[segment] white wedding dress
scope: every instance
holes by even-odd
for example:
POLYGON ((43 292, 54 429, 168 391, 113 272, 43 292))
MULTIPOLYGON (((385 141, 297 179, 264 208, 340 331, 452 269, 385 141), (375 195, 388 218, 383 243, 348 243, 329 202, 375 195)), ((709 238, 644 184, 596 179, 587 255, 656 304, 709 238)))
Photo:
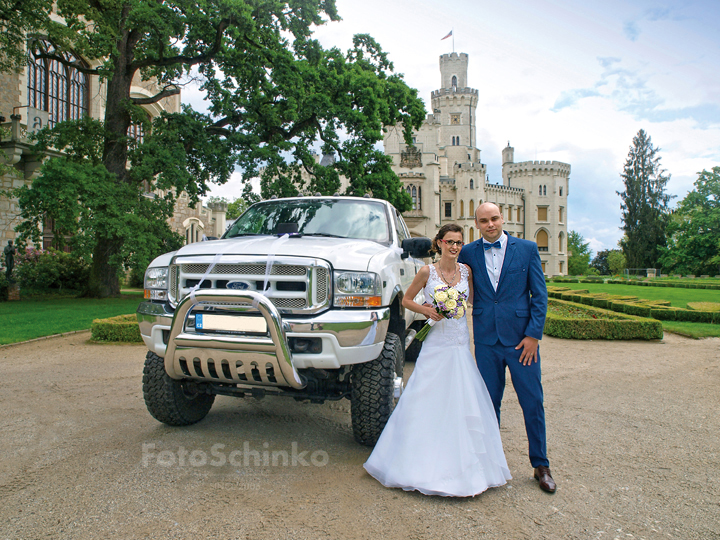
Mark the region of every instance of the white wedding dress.
MULTIPOLYGON (((435 324, 424 341, 413 372, 401 397, 364 468, 385 486, 419 491, 428 495, 453 496, 461 497, 479 494, 488 488, 505 484, 511 477, 504 454, 495 412, 489 395, 469 348, 469 333, 465 316, 459 320, 444 319, 435 324)), ((435 285, 442 284, 433 265, 430 265, 430 276, 424 290, 426 301, 430 302, 435 285)), ((456 289, 468 293, 468 274, 464 265, 460 265, 461 279, 456 289)))

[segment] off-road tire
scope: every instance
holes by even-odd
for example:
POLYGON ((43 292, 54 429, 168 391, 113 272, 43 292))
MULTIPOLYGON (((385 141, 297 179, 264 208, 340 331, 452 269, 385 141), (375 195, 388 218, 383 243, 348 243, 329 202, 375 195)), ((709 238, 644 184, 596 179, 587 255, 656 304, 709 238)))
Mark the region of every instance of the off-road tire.
POLYGON ((173 426, 183 426, 193 424, 200 421, 208 414, 215 400, 215 395, 199 392, 190 384, 173 379, 167 375, 164 365, 164 359, 152 352, 147 353, 143 374, 143 394, 147 409, 154 418, 163 423, 173 426))
POLYGON ((385 341, 383 349, 379 357, 372 361, 354 365, 351 376, 352 387, 351 396, 351 418, 354 438, 358 443, 369 446, 374 446, 386 424, 395 406, 397 400, 394 396, 394 380, 396 376, 402 377, 402 366, 404 362, 404 349, 402 340, 398 335, 388 332, 385 341))
POLYGON ((405 362, 416 362, 417 358, 420 353, 422 345, 422 341, 415 339, 414 338, 410 345, 405 351, 405 362))

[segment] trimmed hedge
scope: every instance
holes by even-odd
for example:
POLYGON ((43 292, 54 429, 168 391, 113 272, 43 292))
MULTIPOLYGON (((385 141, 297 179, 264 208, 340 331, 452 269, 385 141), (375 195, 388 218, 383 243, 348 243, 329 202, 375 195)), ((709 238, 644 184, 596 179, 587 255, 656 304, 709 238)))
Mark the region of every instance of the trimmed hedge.
POLYGON ((662 339, 663 335, 662 323, 656 320, 629 315, 616 313, 611 311, 573 304, 560 300, 550 300, 549 305, 563 305, 572 307, 587 313, 587 318, 581 318, 563 317, 548 310, 544 331, 546 335, 560 338, 573 339, 662 339))
POLYGON ((142 342, 137 319, 134 313, 129 315, 122 315, 105 319, 96 319, 92 322, 91 329, 91 339, 95 341, 106 342, 142 342))

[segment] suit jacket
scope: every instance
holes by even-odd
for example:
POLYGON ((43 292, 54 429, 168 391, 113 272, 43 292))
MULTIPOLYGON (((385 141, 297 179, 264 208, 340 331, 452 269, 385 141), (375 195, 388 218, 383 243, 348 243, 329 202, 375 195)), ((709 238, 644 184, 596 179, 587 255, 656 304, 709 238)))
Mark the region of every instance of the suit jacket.
POLYGON ((472 270, 474 291, 472 316, 475 342, 485 345, 493 345, 498 341, 505 346, 516 346, 526 335, 541 340, 547 311, 547 291, 537 244, 533 242, 511 236, 505 231, 507 238, 507 246, 497 290, 494 290, 487 272, 482 238, 463 247, 458 261, 469 265, 472 270))

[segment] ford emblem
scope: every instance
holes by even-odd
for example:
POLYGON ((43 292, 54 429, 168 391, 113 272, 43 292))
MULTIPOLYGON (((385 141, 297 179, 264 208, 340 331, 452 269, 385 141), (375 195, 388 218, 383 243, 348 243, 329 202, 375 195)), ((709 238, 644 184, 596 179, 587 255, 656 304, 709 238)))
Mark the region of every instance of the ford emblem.
POLYGON ((227 283, 226 288, 236 290, 248 290, 250 287, 250 283, 243 281, 232 281, 227 283))

